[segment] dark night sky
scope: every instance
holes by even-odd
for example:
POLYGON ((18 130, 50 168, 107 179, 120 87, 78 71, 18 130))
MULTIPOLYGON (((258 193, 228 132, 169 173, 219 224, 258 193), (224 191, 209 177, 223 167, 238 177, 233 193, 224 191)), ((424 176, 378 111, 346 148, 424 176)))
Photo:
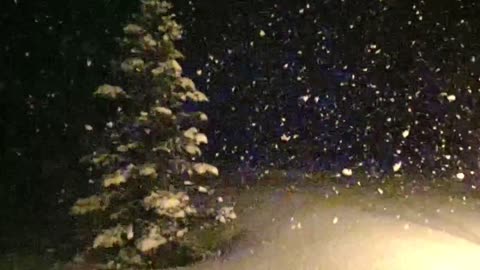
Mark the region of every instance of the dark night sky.
MULTIPOLYGON (((176 6, 180 21, 186 28, 185 40, 179 44, 189 59, 184 64, 185 70, 215 101, 207 108, 221 133, 212 148, 212 153, 218 152, 228 140, 227 148, 239 147, 266 152, 272 151, 281 135, 299 133, 298 140, 319 145, 318 149, 338 153, 338 146, 347 152, 352 148, 356 154, 373 152, 360 145, 352 145, 352 140, 364 141, 363 134, 367 126, 379 126, 376 139, 393 141, 405 129, 412 125, 411 120, 440 121, 438 131, 456 109, 468 113, 437 98, 440 93, 455 94, 463 87, 454 83, 451 74, 465 75, 474 81, 479 66, 474 60, 478 49, 476 3, 466 1, 327 1, 315 3, 288 1, 177 1, 176 6), (383 126, 391 113, 395 114, 390 125, 383 126), (418 88, 428 89, 412 99, 418 88), (404 112, 414 107, 418 110, 412 115, 404 112), (420 86, 415 81, 421 77, 420 86), (203 75, 195 75, 198 69, 203 75)), ((108 73, 108 62, 115 52, 113 39, 119 32, 120 26, 135 9, 135 4, 126 5, 120 1, 53 2, 11 2, 2 16, 7 34, 2 47, 2 63, 6 63, 2 90, 8 102, 2 122, 8 125, 6 136, 8 148, 28 150, 27 144, 44 133, 57 133, 66 124, 77 134, 89 112, 82 103, 89 99, 89 91, 108 73), (27 121, 14 121, 19 116, 30 115, 27 121), (29 109, 29 102, 35 103, 35 109, 29 109)), ((475 112, 475 98, 465 97, 471 103, 468 110, 475 112)), ((441 135, 430 132, 426 139, 441 135)))
MULTIPOLYGON (((226 144, 228 152, 235 151, 235 147, 266 154, 276 153, 275 144, 281 145, 281 135, 299 135, 297 140, 313 148, 313 155, 322 159, 328 164, 337 163, 339 167, 374 157, 387 168, 397 161, 409 163, 418 169, 427 168, 442 171, 450 160, 455 161, 447 166, 476 168, 477 164, 463 164, 474 159, 477 122, 472 120, 477 113, 478 87, 478 19, 474 12, 480 8, 472 1, 328 1, 312 3, 289 1, 279 2, 272 1, 223 3, 213 8, 208 2, 199 1, 193 6, 180 8, 184 13, 180 17, 187 30, 184 46, 190 58, 186 65, 204 71, 196 79, 212 98, 220 102, 209 103, 209 113, 213 114, 221 132, 231 142, 226 144), (239 137, 239 127, 246 127, 239 137), (408 129, 409 137, 403 136, 408 129)), ((234 153, 236 159, 242 154, 234 153)))

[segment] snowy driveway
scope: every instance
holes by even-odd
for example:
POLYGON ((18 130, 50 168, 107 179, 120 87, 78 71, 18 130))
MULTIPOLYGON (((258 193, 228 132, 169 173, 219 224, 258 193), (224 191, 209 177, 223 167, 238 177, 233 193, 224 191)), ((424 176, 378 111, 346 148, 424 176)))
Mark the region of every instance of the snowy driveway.
POLYGON ((256 195, 264 198, 263 203, 257 203, 255 208, 243 214, 243 219, 239 221, 249 230, 249 236, 225 256, 202 263, 189 269, 264 270, 303 270, 424 270, 435 269, 480 270, 480 212, 476 209, 478 202, 467 203, 463 201, 425 195, 410 198, 408 202, 399 202, 395 199, 372 198, 361 200, 354 199, 329 203, 324 199, 318 199, 318 195, 312 196, 312 192, 288 194, 282 191, 267 193, 261 192, 256 195))

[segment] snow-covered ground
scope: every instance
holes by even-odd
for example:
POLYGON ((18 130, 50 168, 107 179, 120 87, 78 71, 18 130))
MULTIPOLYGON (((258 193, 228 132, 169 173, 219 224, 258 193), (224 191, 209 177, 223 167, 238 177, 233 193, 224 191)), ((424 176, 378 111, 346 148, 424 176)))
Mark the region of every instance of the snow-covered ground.
POLYGON ((302 269, 337 270, 407 270, 480 269, 480 214, 478 201, 471 200, 453 199, 441 195, 425 194, 404 199, 400 198, 386 198, 373 191, 370 195, 342 195, 327 199, 321 196, 326 190, 311 188, 303 192, 290 193, 283 190, 251 190, 239 196, 249 197, 244 201, 251 201, 252 207, 243 206, 246 210, 240 216, 239 224, 248 230, 247 237, 225 255, 196 265, 187 269, 197 270, 206 269, 245 270, 255 269, 298 270, 302 269))

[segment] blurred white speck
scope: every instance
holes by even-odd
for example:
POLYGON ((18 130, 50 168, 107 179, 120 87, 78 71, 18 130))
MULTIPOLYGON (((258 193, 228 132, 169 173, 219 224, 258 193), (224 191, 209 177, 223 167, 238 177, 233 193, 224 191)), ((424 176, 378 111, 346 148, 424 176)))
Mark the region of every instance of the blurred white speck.
POLYGON ((291 136, 286 136, 288 135, 284 134, 281 136, 281 140, 287 142, 291 139, 291 136))
POLYGON ((335 216, 333 220, 332 221, 333 224, 337 224, 338 222, 338 217, 335 216))
POLYGON ((399 171, 402 165, 402 162, 401 161, 396 163, 393 165, 393 171, 395 172, 399 171))
POLYGON ((377 189, 378 193, 382 195, 384 193, 382 189, 380 188, 377 189))
POLYGON ((448 101, 451 102, 455 101, 456 100, 456 96, 454 95, 448 95, 447 98, 448 101))
POLYGON ((407 230, 411 227, 410 226, 407 222, 404 226, 404 229, 407 230))
POLYGON ((463 180, 465 177, 464 173, 460 173, 462 172, 456 174, 456 178, 460 180, 463 180))
POLYGON ((402 132, 402 136, 405 138, 407 138, 409 135, 410 131, 408 130, 406 130, 402 132))
POLYGON ((87 124, 84 126, 85 130, 90 131, 94 130, 92 129, 94 128, 90 125, 87 124))
POLYGON ((352 176, 353 173, 351 169, 345 168, 342 170, 342 174, 345 176, 352 176))
POLYGON ((260 37, 264 37, 266 34, 264 30, 260 30, 259 35, 260 37))

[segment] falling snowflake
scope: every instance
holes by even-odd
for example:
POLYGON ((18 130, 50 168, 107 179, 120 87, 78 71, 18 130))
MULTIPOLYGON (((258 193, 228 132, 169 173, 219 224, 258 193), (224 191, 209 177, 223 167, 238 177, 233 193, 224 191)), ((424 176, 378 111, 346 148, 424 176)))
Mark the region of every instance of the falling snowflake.
POLYGON ((454 95, 449 95, 448 94, 447 99, 449 102, 454 102, 456 100, 456 96, 454 95))
POLYGON ((401 161, 396 163, 393 165, 393 170, 394 172, 398 172, 400 169, 402 165, 402 162, 401 161))
POLYGON ((351 176, 353 175, 353 171, 351 169, 345 168, 342 170, 342 174, 345 176, 351 176))
POLYGON ((288 135, 284 134, 281 136, 281 140, 285 142, 288 142, 291 138, 291 136, 286 136, 288 135))

